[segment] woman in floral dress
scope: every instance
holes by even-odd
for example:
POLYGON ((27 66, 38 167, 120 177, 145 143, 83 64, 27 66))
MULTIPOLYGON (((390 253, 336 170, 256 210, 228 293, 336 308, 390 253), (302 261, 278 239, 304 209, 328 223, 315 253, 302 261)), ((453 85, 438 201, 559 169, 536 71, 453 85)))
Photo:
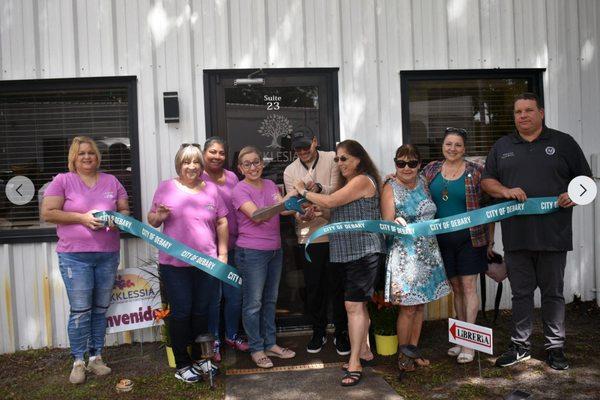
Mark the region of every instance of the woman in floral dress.
MULTIPOLYGON (((437 241, 435 236, 404 236, 394 238, 386 263, 385 300, 401 306, 397 322, 397 333, 400 346, 411 345, 416 347, 419 341, 425 304, 447 295, 450 291, 437 241)), ((416 147, 406 144, 397 149, 395 158, 396 168, 395 176, 387 182, 383 189, 381 207, 383 219, 393 221, 403 225, 433 219, 437 209, 428 192, 427 186, 418 173, 421 162, 421 157, 416 147)), ((416 365, 425 366, 429 364, 428 360, 420 357, 415 360, 416 365)))

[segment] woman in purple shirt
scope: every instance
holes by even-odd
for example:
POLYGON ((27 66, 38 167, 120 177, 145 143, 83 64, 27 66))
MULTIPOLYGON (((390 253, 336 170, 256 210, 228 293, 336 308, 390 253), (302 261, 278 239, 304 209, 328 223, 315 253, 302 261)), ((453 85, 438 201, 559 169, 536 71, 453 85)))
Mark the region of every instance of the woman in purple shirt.
POLYGON ((127 193, 121 184, 114 176, 99 172, 101 157, 96 144, 90 137, 78 136, 73 139, 68 156, 68 167, 70 172, 57 175, 45 190, 41 213, 44 221, 57 224, 58 243, 57 248, 59 267, 68 295, 70 306, 70 312, 67 330, 71 347, 71 353, 75 361, 69 379, 72 384, 84 383, 86 377, 85 352, 89 355, 87 370, 97 375, 106 375, 112 371, 103 361, 101 355, 104 344, 106 325, 105 313, 108 307, 118 265, 120 245, 118 231, 115 227, 105 228, 101 220, 93 216, 94 211, 117 211, 124 214, 129 214, 127 193))
MULTIPOLYGON (((199 144, 183 144, 175 156, 175 168, 178 176, 160 183, 155 193, 148 219, 149 224, 155 227, 163 226, 163 233, 204 254, 218 259, 224 263, 228 263, 228 226, 226 218, 228 211, 221 198, 216 185, 201 178, 205 166, 199 144)), ((159 252, 159 274, 171 312, 169 319, 169 332, 177 369, 174 377, 187 383, 199 382, 202 373, 208 372, 205 363, 200 360, 200 355, 194 345, 190 358, 186 348, 199 334, 208 332, 208 303, 217 279, 200 270, 163 252, 159 252)))
MULTIPOLYGON (((233 188, 240 182, 234 173, 224 168, 227 150, 225 141, 218 137, 211 137, 205 142, 203 153, 205 164, 205 170, 202 176, 203 180, 215 183, 219 193, 228 210, 227 218, 229 234, 228 245, 228 255, 229 265, 233 266, 235 257, 234 252, 238 231, 235 210, 232 203, 233 188)), ((220 322, 221 302, 223 298, 224 308, 225 342, 231 348, 242 351, 249 351, 248 342, 238 335, 238 331, 241 317, 242 296, 241 290, 218 281, 215 286, 214 295, 210 298, 208 327, 209 331, 218 338, 220 333, 220 322)), ((220 340, 216 340, 214 348, 216 362, 221 362, 220 345, 220 340)))
POLYGON ((242 295, 243 299, 242 314, 243 325, 249 339, 249 346, 252 359, 259 368, 272 368, 273 364, 269 356, 281 358, 291 358, 295 356, 295 351, 277 346, 275 338, 275 312, 282 267, 282 256, 279 215, 275 212, 258 217, 254 214, 259 209, 277 204, 283 200, 278 188, 273 181, 261 178, 264 165, 261 152, 256 148, 249 146, 240 150, 238 157, 238 168, 245 178, 235 186, 232 202, 236 212, 238 226, 238 237, 235 250, 236 264, 240 270, 243 282, 242 287, 242 295))

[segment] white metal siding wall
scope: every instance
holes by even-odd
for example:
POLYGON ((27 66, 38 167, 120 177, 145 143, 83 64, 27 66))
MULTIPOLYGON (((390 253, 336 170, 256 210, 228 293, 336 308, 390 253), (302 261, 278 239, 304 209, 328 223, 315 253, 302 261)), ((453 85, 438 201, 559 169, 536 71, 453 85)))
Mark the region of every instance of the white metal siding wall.
MULTIPOLYGON (((223 68, 339 67, 340 128, 342 138, 354 138, 362 142, 384 172, 392 170, 390 149, 402 144, 399 71, 416 69, 547 68, 544 79, 547 124, 571 133, 589 155, 600 151, 596 130, 600 123, 600 77, 599 44, 600 4, 595 0, 269 0, 163 0, 0 0, 0 80, 131 75, 138 76, 138 117, 143 211, 145 215, 158 181, 174 175, 173 157, 181 141, 200 141, 206 137, 203 89, 203 69, 223 68), (164 124, 161 96, 164 91, 179 91, 181 124, 164 124)), ((0 244, 0 286, 3 294, 0 309, 0 353, 32 347, 66 346, 66 315, 68 304, 57 268, 55 244, 0 244)), ((574 250, 569 256, 564 289, 567 299, 580 292, 584 299, 593 299, 594 267, 592 207, 578 207, 574 214, 574 250)), ((123 266, 134 265, 138 258, 147 258, 152 252, 138 240, 123 241, 123 266)), ((510 291, 505 291, 503 306, 510 307, 510 291)), ((128 340, 125 335, 112 336, 110 342, 128 340)), ((443 315, 448 307, 442 306, 431 315, 443 315)), ((490 304, 495 284, 487 285, 490 304)))

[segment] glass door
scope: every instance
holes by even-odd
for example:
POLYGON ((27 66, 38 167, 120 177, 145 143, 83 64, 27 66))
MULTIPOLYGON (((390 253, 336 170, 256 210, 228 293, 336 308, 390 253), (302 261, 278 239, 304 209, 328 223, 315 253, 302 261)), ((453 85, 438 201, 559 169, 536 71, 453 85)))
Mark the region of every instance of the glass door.
MULTIPOLYGON (((275 181, 283 192, 283 171, 295 158, 291 145, 291 133, 300 128, 312 131, 318 138, 321 149, 332 149, 337 137, 337 106, 333 106, 331 90, 333 85, 332 76, 337 76, 337 70, 318 73, 304 73, 300 70, 264 70, 253 76, 264 78, 264 85, 236 85, 236 78, 245 78, 254 71, 218 71, 206 72, 209 76, 205 81, 208 94, 207 105, 207 136, 216 135, 224 137, 229 147, 229 162, 231 170, 236 171, 237 154, 242 147, 252 144, 263 151, 265 162, 263 177, 275 181)), ((305 294, 301 260, 294 229, 294 218, 283 217, 281 223, 282 242, 284 257, 277 309, 277 323, 280 328, 293 328, 307 325, 303 314, 305 294)))

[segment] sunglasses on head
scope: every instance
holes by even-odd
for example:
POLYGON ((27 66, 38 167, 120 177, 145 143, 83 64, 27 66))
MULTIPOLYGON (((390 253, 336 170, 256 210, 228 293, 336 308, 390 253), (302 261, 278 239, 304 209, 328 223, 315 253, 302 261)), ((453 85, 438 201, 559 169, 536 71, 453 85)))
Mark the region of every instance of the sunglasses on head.
POLYGON ((345 162, 349 159, 348 157, 344 156, 339 156, 341 157, 335 156, 334 158, 334 162, 337 163, 340 161, 345 162))
POLYGON ((466 136, 467 134, 467 130, 462 128, 448 127, 444 130, 446 134, 451 133, 455 133, 462 136, 466 136))
POLYGON ((200 144, 196 143, 182 143, 181 146, 181 148, 185 148, 186 147, 191 146, 195 147, 199 149, 201 148, 200 144))
POLYGON ((419 162, 418 160, 414 160, 406 161, 398 159, 394 159, 395 165, 399 168, 405 168, 405 166, 407 166, 412 169, 416 168, 419 164, 419 162))

